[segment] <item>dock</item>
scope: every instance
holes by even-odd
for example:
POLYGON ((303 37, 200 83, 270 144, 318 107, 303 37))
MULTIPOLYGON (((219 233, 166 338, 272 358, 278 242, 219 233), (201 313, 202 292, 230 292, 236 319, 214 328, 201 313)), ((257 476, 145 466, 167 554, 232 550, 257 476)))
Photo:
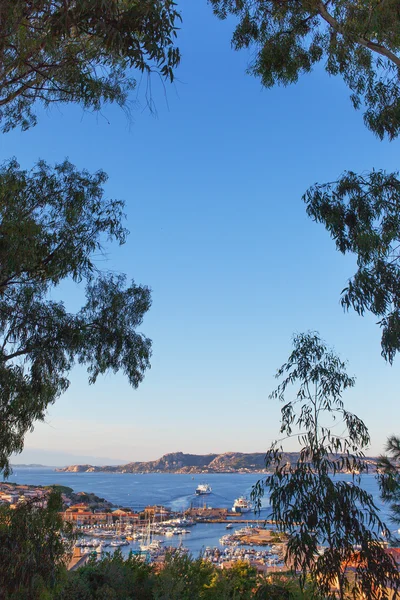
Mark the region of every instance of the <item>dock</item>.
POLYGON ((249 524, 261 526, 266 525, 276 525, 276 522, 270 519, 254 518, 254 513, 246 518, 246 514, 237 513, 225 508, 216 508, 204 506, 205 507, 192 507, 184 512, 185 516, 190 518, 199 523, 203 522, 212 523, 220 523, 229 524, 227 523, 249 524))
POLYGON ((230 518, 196 517, 195 520, 199 523, 205 522, 210 523, 216 523, 231 524, 233 525, 237 523, 240 524, 253 524, 261 527, 265 525, 276 525, 276 522, 271 520, 259 519, 230 518))

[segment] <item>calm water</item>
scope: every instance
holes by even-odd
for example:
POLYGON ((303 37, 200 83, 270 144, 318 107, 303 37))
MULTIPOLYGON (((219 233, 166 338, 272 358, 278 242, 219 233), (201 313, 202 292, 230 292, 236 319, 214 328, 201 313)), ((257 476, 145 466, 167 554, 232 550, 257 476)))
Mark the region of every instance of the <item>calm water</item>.
POLYGON ((206 502, 207 506, 227 508, 231 508, 234 500, 241 495, 250 495, 252 485, 262 476, 255 474, 223 474, 201 475, 149 474, 85 473, 58 473, 48 468, 17 468, 9 480, 11 482, 42 485, 46 485, 54 483, 69 486, 77 492, 81 491, 92 492, 118 505, 139 509, 147 505, 161 504, 167 506, 176 511, 189 508, 191 504, 195 506, 201 506, 206 502), (199 483, 209 483, 212 488, 212 494, 200 497, 194 495, 195 489, 199 483))
MULTIPOLYGON (((201 506, 206 502, 207 506, 227 508, 231 508, 234 499, 241 495, 249 496, 253 485, 262 476, 255 474, 222 474, 200 475, 150 474, 78 473, 58 473, 49 468, 16 468, 8 481, 17 483, 39 485, 59 484, 69 486, 76 492, 80 491, 91 492, 105 498, 115 504, 134 509, 141 509, 146 505, 161 504, 177 511, 193 506, 201 506), (193 495, 198 483, 209 483, 212 488, 212 494, 200 497, 193 495)), ((181 542, 195 554, 207 546, 218 546, 220 537, 227 532, 224 524, 199 524, 191 528, 191 533, 184 536, 176 536, 166 539, 167 545, 177 545, 181 542)), ((365 475, 362 479, 362 485, 365 490, 372 494, 384 520, 388 518, 387 508, 382 505, 377 484, 373 475, 365 475)), ((268 499, 264 498, 260 518, 267 518, 269 514, 268 499)), ((341 475, 341 479, 351 481, 351 476, 341 475)), ((249 519, 254 518, 253 513, 246 513, 249 519)))

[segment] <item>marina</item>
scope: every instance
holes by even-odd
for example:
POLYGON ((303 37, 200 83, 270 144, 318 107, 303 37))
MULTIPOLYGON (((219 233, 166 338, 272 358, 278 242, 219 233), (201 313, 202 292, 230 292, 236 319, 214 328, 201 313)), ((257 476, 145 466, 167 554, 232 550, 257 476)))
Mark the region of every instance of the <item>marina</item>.
MULTIPOLYGON (((158 523, 152 524, 152 540, 160 541, 160 547, 155 554, 161 555, 169 548, 185 548, 194 557, 210 548, 213 554, 223 556, 226 548, 244 550, 269 551, 270 547, 249 539, 249 544, 231 546, 220 541, 227 534, 233 534, 239 529, 252 526, 252 535, 257 530, 274 530, 267 496, 263 497, 260 515, 251 511, 244 514, 232 513, 233 502, 242 496, 249 498, 253 485, 263 474, 215 474, 204 476, 165 474, 72 473, 58 473, 49 468, 16 468, 10 480, 20 484, 45 485, 56 484, 70 486, 76 492, 83 490, 97 494, 122 508, 129 508, 138 513, 144 512, 146 506, 164 506, 174 514, 187 515, 188 520, 196 521, 195 525, 177 522, 171 526, 163 524, 164 530, 158 529, 158 523), (210 494, 198 497, 195 493, 196 487, 205 481, 213 488, 210 494)), ((113 523, 109 512, 111 524, 105 523, 100 527, 86 525, 80 528, 81 533, 80 540, 96 544, 81 547, 82 552, 96 551, 101 541, 103 551, 112 552, 119 548, 125 556, 131 551, 141 553, 140 544, 147 544, 146 534, 149 521, 133 524, 131 531, 124 531, 125 524, 113 523), (111 541, 124 544, 111 546, 111 541)), ((370 474, 362 477, 364 489, 372 494, 378 507, 382 509, 382 519, 386 518, 386 508, 381 502, 375 478, 370 474)), ((341 479, 351 481, 351 476, 341 475, 341 479)))
MULTIPOLYGON (((75 544, 80 556, 95 556, 100 557, 105 553, 114 551, 118 549, 125 555, 131 552, 138 555, 143 555, 146 560, 159 562, 163 560, 167 553, 180 552, 189 554, 190 550, 186 543, 186 538, 197 528, 203 528, 204 524, 184 519, 172 519, 161 523, 153 524, 149 523, 141 527, 128 526, 111 528, 93 527, 83 527, 78 530, 79 538, 75 544)), ((262 568, 278 567, 282 568, 285 549, 285 545, 277 539, 276 532, 248 526, 223 535, 219 539, 217 545, 204 547, 201 551, 203 557, 213 563, 222 565, 227 562, 234 562, 240 560, 254 561, 262 568), (257 544, 257 537, 263 534, 260 539, 257 544)))

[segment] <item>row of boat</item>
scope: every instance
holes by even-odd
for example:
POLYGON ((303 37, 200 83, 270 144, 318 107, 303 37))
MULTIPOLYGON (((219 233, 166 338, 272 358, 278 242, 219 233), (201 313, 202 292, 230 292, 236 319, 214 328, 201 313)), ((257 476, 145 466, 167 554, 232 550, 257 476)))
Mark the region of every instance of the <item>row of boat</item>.
POLYGON ((184 535, 190 533, 190 529, 186 529, 183 525, 187 527, 196 524, 192 519, 180 518, 182 519, 173 519, 159 523, 152 523, 149 521, 146 527, 138 528, 131 526, 126 526, 123 532, 95 527, 89 527, 81 531, 81 534, 86 537, 90 536, 90 539, 81 539, 75 545, 81 548, 82 553, 96 551, 99 555, 103 552, 105 547, 110 546, 115 548, 138 541, 139 545, 141 551, 153 553, 160 550, 164 540, 157 540, 153 539, 153 535, 171 537, 177 535, 184 535))
POLYGON ((117 548, 123 546, 129 545, 129 541, 120 539, 115 539, 111 541, 105 540, 100 541, 96 540, 81 540, 76 542, 75 545, 76 547, 80 547, 82 554, 90 554, 95 552, 99 555, 106 551, 107 547, 117 548))
MULTIPOLYGON (((264 550, 249 548, 240 548, 226 547, 222 549, 215 547, 207 547, 203 554, 203 558, 215 564, 221 564, 228 561, 243 561, 256 562, 270 567, 283 565, 283 561, 282 548, 273 545, 270 549, 264 550)), ((154 540, 148 544, 140 544, 140 551, 145 555, 152 559, 158 559, 163 557, 168 552, 177 553, 175 552, 187 553, 188 549, 181 546, 178 548, 166 547, 162 548, 162 541, 154 540)), ((99 542, 95 541, 80 543, 82 554, 91 554, 96 553, 99 557, 105 551, 107 546, 115 547, 120 546, 127 545, 127 542, 123 540, 116 540, 110 543, 101 541, 99 542)))
POLYGON ((125 545, 129 545, 129 541, 125 539, 126 540, 120 539, 115 539, 111 541, 105 540, 101 541, 95 540, 78 540, 75 544, 76 547, 87 548, 96 548, 100 546, 106 547, 108 546, 117 547, 125 545))
POLYGON ((279 548, 273 547, 268 550, 259 550, 244 548, 237 548, 227 547, 223 549, 207 547, 203 555, 205 559, 215 564, 221 564, 228 561, 232 562, 241 561, 256 562, 271 567, 281 566, 283 563, 283 559, 282 554, 279 548))

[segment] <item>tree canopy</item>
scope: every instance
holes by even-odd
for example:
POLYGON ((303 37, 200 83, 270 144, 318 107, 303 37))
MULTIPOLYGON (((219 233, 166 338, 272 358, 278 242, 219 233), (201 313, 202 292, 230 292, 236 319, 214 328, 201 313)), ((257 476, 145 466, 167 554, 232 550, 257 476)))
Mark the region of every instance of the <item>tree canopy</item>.
MULTIPOLYGON (((300 76, 311 71, 315 65, 321 62, 329 75, 341 75, 350 90, 354 108, 364 108, 364 120, 367 127, 382 139, 386 135, 393 140, 400 133, 400 3, 396 0, 332 0, 328 2, 317 0, 209 0, 217 16, 223 18, 232 15, 239 19, 231 41, 236 50, 251 47, 255 49, 254 58, 248 69, 250 73, 260 78, 264 86, 287 85, 297 82, 300 76)), ((382 356, 391 363, 400 347, 400 332, 398 250, 399 174, 375 171, 358 175, 350 171, 340 176, 336 182, 312 186, 304 195, 308 215, 316 221, 324 224, 342 253, 355 253, 359 268, 342 292, 342 305, 347 309, 351 307, 361 315, 368 311, 377 316, 382 330, 382 356)))
MULTIPOLYGON (((36 419, 43 419, 47 408, 69 385, 68 374, 75 362, 86 365, 91 383, 104 372, 122 370, 135 388, 149 366, 151 341, 136 331, 150 305, 149 288, 126 282, 124 275, 102 274, 95 269, 94 254, 101 251, 101 242, 108 240, 124 243, 127 233, 122 225, 123 202, 105 200, 102 187, 107 178, 104 172, 80 172, 67 161, 52 167, 41 161, 30 171, 21 170, 16 160, 9 160, 0 169, 0 469, 9 474, 9 454, 22 450, 24 436, 36 419), (50 291, 67 279, 86 284, 86 301, 80 310, 72 314, 63 303, 52 300, 50 291)), ((129 110, 129 92, 137 85, 137 77, 156 73, 164 80, 172 81, 180 59, 176 39, 180 15, 173 0, 79 0, 38 0, 34 2, 0 0, 0 128, 5 132, 18 126, 25 130, 37 122, 36 110, 38 105, 49 106, 55 103, 77 103, 85 109, 99 110, 107 102, 114 102, 129 110)))
POLYGON ((180 53, 175 44, 180 15, 173 0, 109 0, 38 0, 30 3, 25 0, 0 0, 0 122, 4 132, 18 125, 25 129, 36 124, 35 102, 39 101, 46 106, 58 102, 72 102, 81 104, 85 109, 99 110, 103 102, 116 102, 122 106, 127 106, 128 92, 136 86, 137 81, 134 70, 140 73, 158 72, 162 78, 173 80, 174 71, 180 60, 180 53))
POLYGON ((382 499, 389 505, 392 521, 400 526, 400 437, 393 435, 388 438, 385 449, 386 454, 379 457, 378 466, 378 480, 380 487, 382 499))
POLYGON ((90 383, 94 383, 100 374, 122 370, 132 385, 137 387, 149 365, 151 341, 136 331, 151 303, 149 288, 126 282, 125 276, 97 272, 93 254, 102 252, 102 241, 116 239, 120 244, 125 241, 126 231, 122 225, 123 203, 117 200, 106 200, 102 186, 107 178, 102 170, 92 175, 85 171, 79 171, 67 160, 53 168, 41 160, 31 171, 21 170, 17 162, 12 160, 0 167, 0 452, 0 468, 9 473, 8 456, 23 449, 23 437, 37 419, 43 419, 47 408, 69 385, 67 375, 76 362, 87 367, 90 383), (70 312, 62 301, 55 301, 50 294, 51 290, 68 278, 86 284, 86 301, 76 313, 70 312))
POLYGON ((304 584, 309 573, 324 598, 338 598, 332 587, 338 586, 340 598, 364 596, 374 600, 388 598, 387 585, 398 591, 400 583, 397 567, 383 549, 379 536, 383 531, 388 538, 390 532, 381 520, 371 495, 360 487, 359 475, 368 469, 363 456, 370 439, 366 426, 357 416, 345 409, 342 397, 343 392, 355 384, 354 378, 347 375, 345 363, 315 333, 295 335, 293 342, 294 348, 287 361, 277 372, 277 378, 282 380, 270 397, 282 401, 280 432, 284 438, 296 436, 300 445, 299 455, 294 465, 287 464, 282 445, 274 443, 266 455, 266 468, 273 472, 258 482, 252 494, 259 504, 266 488, 268 492, 272 515, 279 529, 288 535, 286 562, 296 572, 300 572, 304 584), (353 474, 350 484, 333 476, 342 471, 353 474), (347 568, 350 564, 354 570, 354 577, 348 577, 347 568), (334 424, 340 428, 335 433, 334 424))
POLYGON ((351 90, 351 99, 355 108, 364 107, 364 119, 367 127, 381 138, 387 135, 391 140, 400 133, 400 8, 397 0, 378 1, 374 0, 332 0, 328 2, 315 0, 209 0, 217 16, 221 19, 233 14, 238 20, 232 39, 233 49, 254 48, 254 58, 248 69, 250 73, 260 78, 264 86, 271 87, 276 84, 288 85, 297 82, 300 76, 311 71, 315 65, 322 62, 326 71, 331 75, 340 75, 351 90))
POLYGON ((398 173, 388 174, 382 171, 374 171, 361 175, 351 172, 344 173, 337 181, 311 187, 304 196, 308 214, 313 220, 323 223, 335 242, 338 250, 344 254, 353 252, 357 257, 357 270, 342 293, 342 304, 347 310, 350 306, 362 316, 367 310, 380 318, 379 323, 382 329, 382 354, 386 360, 393 361, 395 355, 400 349, 400 210, 400 182, 398 173))

